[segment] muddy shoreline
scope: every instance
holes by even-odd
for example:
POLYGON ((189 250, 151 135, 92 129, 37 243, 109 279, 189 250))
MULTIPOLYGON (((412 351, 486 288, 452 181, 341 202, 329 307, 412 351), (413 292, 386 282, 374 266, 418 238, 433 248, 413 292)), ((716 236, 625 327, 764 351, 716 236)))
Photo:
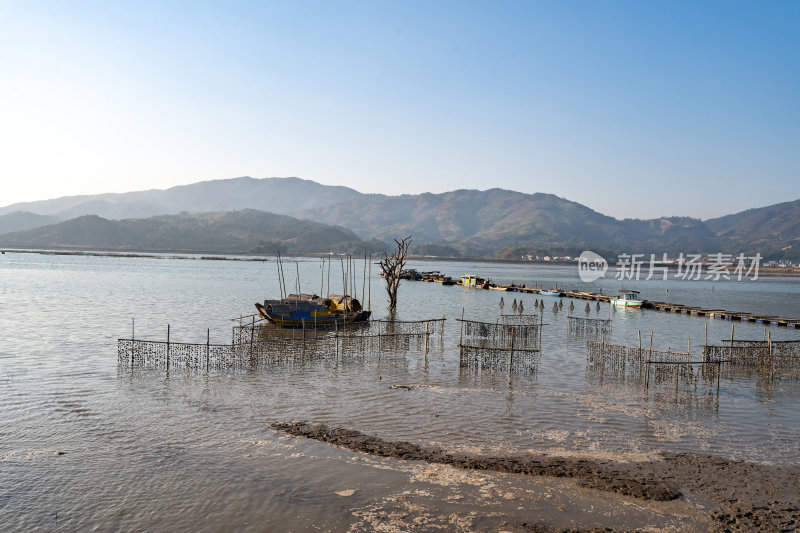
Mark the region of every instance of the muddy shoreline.
MULTIPOLYGON (((661 502, 679 499, 691 502, 712 502, 716 507, 709 512, 708 517, 715 531, 793 531, 800 527, 800 466, 780 467, 731 460, 703 454, 663 454, 661 460, 642 462, 625 462, 544 455, 508 456, 489 456, 454 453, 435 447, 424 447, 405 441, 388 441, 350 429, 293 421, 272 423, 271 428, 291 436, 311 439, 349 450, 376 456, 446 465, 456 468, 538 476, 548 476, 574 479, 582 486, 632 497, 646 501, 661 502)), ((552 531, 545 525, 525 525, 533 531, 552 531)))

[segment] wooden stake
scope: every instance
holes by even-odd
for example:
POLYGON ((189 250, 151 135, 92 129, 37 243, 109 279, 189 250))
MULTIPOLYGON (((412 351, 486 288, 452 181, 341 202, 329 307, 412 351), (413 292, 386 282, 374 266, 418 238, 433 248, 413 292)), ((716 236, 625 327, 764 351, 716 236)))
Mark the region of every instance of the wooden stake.
POLYGON ((207 329, 207 335, 206 356, 206 371, 210 370, 209 369, 209 364, 210 334, 210 329, 211 328, 207 329))

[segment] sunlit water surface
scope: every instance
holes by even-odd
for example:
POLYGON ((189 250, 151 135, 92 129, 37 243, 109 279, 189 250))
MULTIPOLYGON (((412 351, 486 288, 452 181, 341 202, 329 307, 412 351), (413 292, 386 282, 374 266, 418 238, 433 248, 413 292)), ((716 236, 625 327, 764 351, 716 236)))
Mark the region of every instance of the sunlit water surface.
MULTIPOLYGON (((722 379, 718 395, 713 388, 643 390, 638 383, 601 376, 587 368, 585 339, 567 335, 568 299, 560 312, 553 312, 554 297, 545 297, 543 347, 538 371, 528 375, 470 371, 459 368, 459 317, 495 322, 501 296, 508 314, 513 300, 521 297, 527 314, 533 311, 535 296, 411 282, 401 284, 398 319, 447 318, 444 337, 434 339, 427 359, 416 353, 353 361, 330 358, 303 365, 245 372, 157 371, 118 366, 116 340, 134 332, 137 338, 165 339, 168 323, 172 341, 203 342, 210 327, 211 342, 228 343, 239 316, 253 313, 253 302, 279 296, 275 262, 70 256, 8 253, 0 257, 0 530, 192 530, 347 529, 354 509, 390 492, 406 478, 393 469, 376 469, 352 462, 351 453, 285 437, 267 428, 275 420, 299 419, 342 426, 382 437, 478 453, 540 451, 608 457, 645 456, 656 451, 693 451, 761 462, 797 464, 800 435, 800 384, 793 381, 768 382, 746 377, 722 379), (345 500, 335 492, 359 487, 355 496, 345 500), (412 390, 389 388, 394 384, 417 384, 412 390)), ((781 316, 800 316, 800 279, 763 277, 755 282, 672 281, 625 282, 647 299, 781 316)), ((731 322, 645 310, 612 312, 591 302, 590 317, 612 317, 613 332, 606 341, 636 346, 639 330, 647 343, 652 330, 654 348, 684 351, 689 344, 697 360, 707 329, 710 344, 730 336, 731 322)), ((574 268, 482 263, 412 262, 419 270, 439 270, 454 277, 472 272, 498 281, 614 292, 622 286, 614 278, 583 285, 574 268)), ((328 279, 318 260, 300 259, 284 265, 291 288, 298 268, 302 292, 319 292, 328 279)), ((385 319, 386 295, 373 267, 371 281, 364 285, 359 263, 359 281, 377 317, 385 319)), ((736 338, 762 339, 765 326, 736 322, 736 338)), ((799 339, 800 331, 769 326, 772 339, 799 339)), ((341 292, 341 267, 336 262, 330 276, 333 293, 341 292)), ((585 301, 576 301, 574 315, 585 316, 585 301)))

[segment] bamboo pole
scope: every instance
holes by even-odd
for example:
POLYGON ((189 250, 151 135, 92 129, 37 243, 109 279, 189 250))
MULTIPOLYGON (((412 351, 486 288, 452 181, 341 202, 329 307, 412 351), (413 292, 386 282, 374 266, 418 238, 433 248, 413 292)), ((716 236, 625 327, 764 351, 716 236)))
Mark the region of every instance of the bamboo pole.
POLYGON ((361 299, 362 305, 362 311, 364 302, 365 304, 366 288, 366 282, 367 260, 367 253, 365 249, 364 254, 364 265, 362 275, 362 295, 361 299))
POLYGON ((767 338, 770 369, 770 379, 774 378, 773 377, 773 371, 774 367, 773 360, 773 354, 771 338, 771 333, 770 331, 767 338))
POLYGON ((299 261, 296 261, 296 284, 298 297, 297 304, 299 308, 299 295, 302 293, 301 288, 301 284, 299 274, 299 261))
POLYGON ((250 356, 252 359, 253 353, 253 348, 254 336, 255 326, 254 328, 255 316, 254 318, 253 316, 251 325, 250 344, 250 356))
POLYGON ((641 329, 637 330, 638 338, 638 343, 639 349, 638 353, 639 357, 638 356, 639 362, 638 360, 639 366, 639 368, 641 371, 642 357, 641 334, 641 329))
POLYGON ((511 375, 513 366, 514 343, 515 333, 515 328, 512 327, 511 330, 510 348, 509 361, 509 375, 511 375))
POLYGON ((168 371, 169 366, 170 344, 170 326, 168 323, 167 331, 167 335, 166 354, 166 367, 168 371))
POLYGON ((368 310, 372 311, 371 310, 371 273, 372 259, 372 255, 370 252, 369 257, 369 275, 368 280, 369 278, 368 291, 368 310))
POLYGON ((428 323, 426 320, 425 327, 425 356, 427 359, 428 347, 428 323))
POLYGON ((464 307, 462 307, 461 319, 460 324, 459 350, 460 354, 460 359, 463 355, 463 333, 464 325, 463 321, 464 313, 464 307))
POLYGON ((341 256, 340 258, 340 262, 342 270, 342 293, 345 297, 347 293, 346 283, 344 260, 341 256))
POLYGON ((652 348, 653 332, 651 329, 649 352, 646 371, 645 382, 646 388, 649 388, 649 379, 650 367, 652 359, 652 348))
POLYGON ((734 332, 734 325, 732 322, 731 327, 731 335, 730 339, 729 356, 729 360, 733 361, 733 352, 734 332))
POLYGON ((279 286, 279 290, 281 301, 284 300, 282 283, 281 283, 280 260, 280 253, 279 248, 276 252, 276 265, 277 275, 279 286))
POLYGON ((206 371, 210 370, 209 369, 209 362, 210 342, 210 328, 208 328, 207 330, 207 334, 206 355, 206 371))
POLYGON ((132 316, 132 328, 131 345, 130 364, 132 371, 133 369, 134 364, 135 344, 135 320, 132 316))

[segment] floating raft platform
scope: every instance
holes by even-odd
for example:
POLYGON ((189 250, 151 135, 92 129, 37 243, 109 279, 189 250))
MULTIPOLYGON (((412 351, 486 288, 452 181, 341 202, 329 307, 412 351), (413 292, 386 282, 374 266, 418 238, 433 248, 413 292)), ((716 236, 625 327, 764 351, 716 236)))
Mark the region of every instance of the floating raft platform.
MULTIPOLYGON (((642 308, 651 309, 664 312, 704 316, 717 319, 775 325, 781 327, 800 328, 800 318, 788 318, 720 309, 715 309, 684 305, 684 304, 644 300, 642 308)), ((552 289, 559 292, 561 298, 565 298, 609 302, 614 296, 584 291, 552 289)), ((498 284, 493 283, 489 288, 496 290, 534 294, 541 294, 547 289, 498 284)))

